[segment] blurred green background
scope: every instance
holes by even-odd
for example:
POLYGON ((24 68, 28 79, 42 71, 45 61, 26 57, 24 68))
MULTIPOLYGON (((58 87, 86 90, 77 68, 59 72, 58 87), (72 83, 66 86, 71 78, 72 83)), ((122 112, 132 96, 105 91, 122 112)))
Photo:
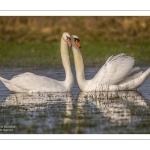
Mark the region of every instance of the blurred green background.
MULTIPOLYGON (((62 33, 66 31, 71 34, 75 34, 79 36, 81 40, 81 51, 83 55, 84 62, 86 66, 101 66, 106 60, 110 55, 114 55, 120 53, 125 53, 134 57, 136 65, 149 65, 150 61, 150 17, 142 16, 124 17, 126 16, 107 16, 71 16, 67 17, 67 16, 62 17, 56 16, 32 16, 4 16, 0 16, 0 67, 30 67, 28 66, 42 67, 61 66, 60 47, 60 40, 62 33)), ((73 59, 72 52, 70 48, 70 56, 72 65, 74 64, 73 59)))

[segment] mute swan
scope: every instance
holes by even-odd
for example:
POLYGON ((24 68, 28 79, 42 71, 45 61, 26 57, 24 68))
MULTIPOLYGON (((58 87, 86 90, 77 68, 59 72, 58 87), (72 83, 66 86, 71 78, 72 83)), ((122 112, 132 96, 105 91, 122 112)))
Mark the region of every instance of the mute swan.
POLYGON ((0 77, 0 79, 9 90, 15 92, 26 92, 30 93, 35 92, 70 92, 72 89, 74 82, 74 78, 71 69, 70 65, 70 61, 68 51, 68 46, 71 47, 71 38, 69 33, 65 32, 62 34, 61 41, 61 55, 62 61, 65 71, 66 75, 66 79, 64 81, 60 81, 43 76, 36 75, 32 73, 26 72, 13 77, 11 80, 3 79, 5 78, 0 77))
POLYGON ((77 82, 79 87, 81 91, 110 91, 129 90, 134 90, 143 84, 145 80, 149 77, 150 73, 150 68, 148 69, 144 72, 140 72, 132 76, 128 76, 135 71, 141 69, 138 67, 132 68, 134 64, 134 60, 133 58, 122 53, 115 56, 112 56, 107 59, 106 63, 105 63, 94 77, 94 78, 90 80, 86 80, 85 78, 84 69, 84 65, 82 55, 80 49, 79 50, 80 45, 79 41, 79 37, 75 35, 72 35, 71 37, 72 49, 74 57, 76 74, 77 82))

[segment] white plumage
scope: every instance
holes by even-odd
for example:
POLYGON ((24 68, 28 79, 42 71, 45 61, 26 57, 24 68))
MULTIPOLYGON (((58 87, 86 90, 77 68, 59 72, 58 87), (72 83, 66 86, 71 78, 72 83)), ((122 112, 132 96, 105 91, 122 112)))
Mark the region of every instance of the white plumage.
POLYGON ((134 60, 133 58, 122 53, 123 54, 121 54, 114 56, 109 57, 105 64, 102 67, 96 75, 95 74, 94 80, 97 80, 97 78, 99 79, 99 83, 104 84, 116 84, 121 81, 125 79, 128 75, 132 68, 134 64, 134 60))
POLYGON ((127 90, 134 90, 143 84, 144 81, 149 77, 150 73, 150 68, 146 70, 146 71, 142 73, 142 72, 137 73, 132 76, 128 76, 135 71, 139 70, 141 68, 137 67, 133 68, 134 64, 134 58, 130 56, 125 55, 124 53, 118 54, 119 55, 109 57, 106 62, 101 68, 98 72, 94 77, 94 78, 90 80, 86 80, 85 78, 84 71, 84 65, 82 55, 80 49, 75 45, 74 38, 78 39, 78 36, 74 35, 71 38, 72 44, 72 48, 74 57, 76 72, 76 76, 79 87, 81 91, 108 91, 127 90))
POLYGON ((65 69, 66 75, 66 77, 65 81, 60 81, 43 76, 40 76, 29 72, 23 73, 13 77, 11 80, 3 79, 5 78, 0 77, 0 79, 9 90, 15 92, 26 92, 30 93, 35 92, 71 92, 72 90, 73 85, 74 81, 73 75, 71 69, 69 56, 68 51, 68 46, 72 46, 67 43, 69 40, 71 45, 70 37, 69 33, 65 32, 66 33, 63 33, 61 40, 61 50, 62 62, 65 69))

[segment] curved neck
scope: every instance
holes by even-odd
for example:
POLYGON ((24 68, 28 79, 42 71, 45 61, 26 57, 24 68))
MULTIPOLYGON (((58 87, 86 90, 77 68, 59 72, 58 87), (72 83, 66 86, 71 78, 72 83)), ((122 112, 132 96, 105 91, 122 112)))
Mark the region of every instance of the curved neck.
POLYGON ((73 41, 72 43, 72 49, 74 57, 75 64, 76 76, 79 88, 83 91, 84 91, 84 89, 87 84, 87 80, 85 78, 84 69, 84 65, 82 55, 80 50, 74 43, 73 41))
POLYGON ((61 37, 61 51, 60 49, 61 53, 62 63, 64 67, 66 75, 65 84, 66 88, 71 89, 73 86, 74 80, 73 75, 71 69, 69 56, 68 51, 68 47, 67 42, 65 42, 61 37))

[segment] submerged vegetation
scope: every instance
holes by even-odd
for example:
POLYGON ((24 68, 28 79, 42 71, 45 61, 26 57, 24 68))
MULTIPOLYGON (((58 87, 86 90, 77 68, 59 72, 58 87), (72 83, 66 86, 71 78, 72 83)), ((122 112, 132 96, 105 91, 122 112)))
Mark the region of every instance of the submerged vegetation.
MULTIPOLYGON (((101 66, 106 60, 109 56, 114 55, 120 53, 125 53, 134 57, 135 57, 135 63, 139 65, 149 65, 150 61, 150 33, 149 35, 150 29, 150 17, 105 17, 98 16, 94 17, 84 17, 80 16, 76 17, 51 17, 28 17, 0 17, 0 67, 26 67, 33 66, 40 67, 61 66, 60 47, 60 39, 63 32, 67 31, 71 34, 76 34, 81 38, 81 49, 83 56, 85 66, 101 66)), ((72 52, 70 48, 69 50, 71 59, 71 63, 74 64, 73 59, 72 52)))

